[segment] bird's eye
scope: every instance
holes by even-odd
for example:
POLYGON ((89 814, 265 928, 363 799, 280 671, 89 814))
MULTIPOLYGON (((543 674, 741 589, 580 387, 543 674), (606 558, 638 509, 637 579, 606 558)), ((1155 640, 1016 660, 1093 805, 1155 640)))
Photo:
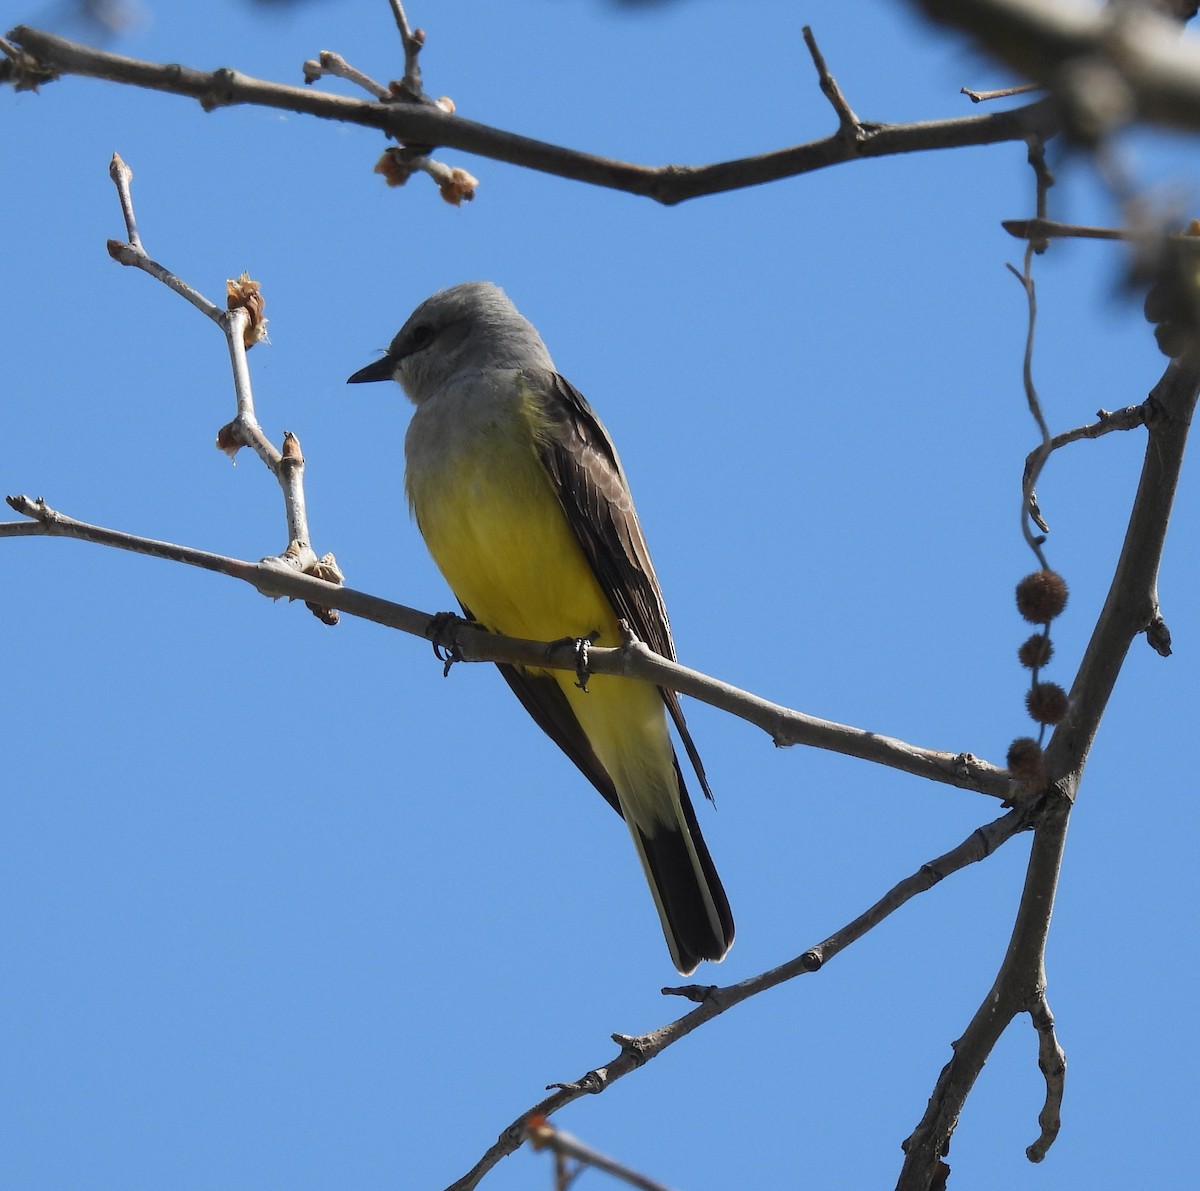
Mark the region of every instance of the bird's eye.
POLYGON ((428 324, 419 324, 411 331, 411 337, 412 349, 416 351, 427 347, 434 337, 434 329, 428 324))

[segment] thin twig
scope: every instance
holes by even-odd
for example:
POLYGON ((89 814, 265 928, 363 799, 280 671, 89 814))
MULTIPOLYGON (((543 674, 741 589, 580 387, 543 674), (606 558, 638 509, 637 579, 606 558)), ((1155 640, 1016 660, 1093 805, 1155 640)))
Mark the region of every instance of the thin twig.
MULTIPOLYGON (((615 1178, 642 1191, 670 1191, 665 1185, 638 1172, 591 1148, 570 1134, 555 1128, 543 1117, 535 1117, 528 1121, 526 1127, 528 1140, 534 1148, 551 1150, 559 1160, 574 1159, 582 1167, 591 1167, 611 1175, 615 1178)), ((579 1174, 578 1169, 567 1176, 566 1181, 573 1181, 579 1174)), ((559 1185, 565 1185, 562 1178, 559 1185)))
POLYGON ((425 41, 425 32, 419 28, 414 31, 410 27, 402 3, 398 0, 390 0, 393 13, 400 36, 405 57, 405 70, 402 82, 404 88, 413 99, 424 99, 423 87, 419 64, 419 55, 425 41))
MULTIPOLYGON (((447 202, 456 205, 474 198, 479 181, 460 167, 453 167, 429 157, 429 146, 409 146, 402 143, 399 148, 386 151, 375 167, 375 172, 381 174, 391 186, 403 185, 414 172, 421 171, 430 176, 447 202)), ((309 60, 304 63, 304 77, 307 85, 326 75, 341 78, 360 87, 382 103, 418 102, 432 106, 451 115, 455 105, 446 97, 434 101, 422 93, 414 97, 405 87, 384 86, 350 64, 338 54, 322 50, 317 61, 309 60)))
POLYGON ((109 169, 110 176, 116 187, 126 228, 128 245, 138 254, 146 256, 137 228, 131 193, 132 171, 118 154, 114 152, 109 169))
POLYGON ((979 91, 962 86, 960 93, 967 96, 974 103, 978 103, 1030 93, 1040 89, 1037 84, 1029 83, 993 90, 979 91))
MULTIPOLYGON (((1052 437, 1049 443, 1049 454, 1076 441, 1093 440, 1115 431, 1128 431, 1144 425, 1150 413, 1145 403, 1135 406, 1129 406, 1116 411, 1098 410, 1096 422, 1080 426, 1052 437)), ((1027 455, 1022 483, 1023 489, 1028 489, 1033 465, 1042 458, 1044 446, 1040 445, 1027 455)), ((1039 521, 1039 527, 1049 531, 1044 521, 1039 521)))
POLYGON ((308 60, 303 65, 303 73, 306 84, 311 84, 326 75, 343 79, 361 88, 380 101, 387 100, 391 94, 390 90, 350 64, 339 54, 329 51, 321 51, 317 60, 308 60))
MULTIPOLYGON (((1021 529, 1024 537, 1043 569, 1048 569, 1048 564, 1041 548, 1042 540, 1034 534, 1029 525, 1031 518, 1043 533, 1048 532, 1048 527, 1041 515, 1036 498, 1036 484, 1050 450, 1051 437, 1033 377, 1033 355, 1037 316, 1036 288, 1032 273, 1033 256, 1044 249, 1043 243, 1031 239, 1027 244, 1021 273, 1009 264, 1009 269, 1021 284, 1026 295, 1028 310, 1026 341, 1023 354, 1022 377, 1027 404, 1041 435, 1041 444, 1033 453, 1033 462, 1026 466, 1022 486, 1021 529)), ((1053 181, 1045 162, 1044 144, 1039 140, 1032 140, 1029 147, 1029 161, 1035 172, 1037 219, 1044 219, 1047 202, 1047 192, 1053 181)))
POLYGON ((831 104, 837 114, 842 132, 851 132, 858 136, 862 136, 862 124, 850 106, 839 86, 829 70, 810 27, 806 25, 802 31, 803 37, 818 74, 820 88, 831 104))
MULTIPOLYGON (((246 353, 249 345, 264 340, 266 320, 262 315, 263 300, 258 286, 246 276, 228 284, 227 309, 222 310, 146 253, 138 231, 131 190, 132 171, 116 153, 108 170, 117 190, 128 238, 126 242, 108 240, 109 255, 123 264, 140 269, 186 299, 221 329, 229 351, 237 409, 236 417, 219 431, 216 444, 232 457, 241 446, 251 447, 276 478, 283 493, 289 544, 278 558, 283 565, 335 582, 341 575, 331 554, 319 559, 311 547, 303 493, 303 457, 294 434, 285 437, 288 457, 270 442, 257 420, 246 353)), ((324 607, 317 614, 328 620, 324 607)))
MULTIPOLYGON (((269 558, 257 564, 81 522, 26 496, 8 496, 7 503, 23 516, 34 519, 43 534, 85 541, 198 567, 248 582, 265 595, 303 600, 453 647, 464 661, 507 663, 574 671, 578 663, 575 642, 542 643, 492 634, 467 620, 439 617, 360 592, 293 571, 285 561, 269 558)), ((588 660, 589 672, 646 679, 727 711, 763 729, 777 743, 820 747, 1001 800, 1011 793, 1008 772, 965 752, 953 753, 924 748, 874 732, 812 717, 773 703, 657 655, 641 642, 629 642, 617 648, 591 648, 588 660)), ((0 523, 0 539, 8 535, 10 526, 0 523)))

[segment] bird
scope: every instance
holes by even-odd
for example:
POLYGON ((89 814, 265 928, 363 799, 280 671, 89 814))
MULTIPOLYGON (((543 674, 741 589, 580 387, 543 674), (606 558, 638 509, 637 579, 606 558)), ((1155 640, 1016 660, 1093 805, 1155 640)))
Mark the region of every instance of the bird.
MULTIPOLYGON (((573 638, 609 647, 622 644, 622 625, 657 653, 674 661, 675 651, 662 593, 621 463, 609 434, 584 396, 559 373, 540 335, 498 285, 474 280, 439 291, 416 307, 381 358, 352 374, 347 383, 396 380, 415 407, 405 438, 406 497, 427 548, 469 620, 504 635, 547 642, 573 638)), ((697 822, 666 719, 672 719, 705 797, 713 797, 676 693, 646 680, 595 674, 583 683, 570 671, 499 663, 499 670, 528 713, 620 815, 628 827, 655 904, 672 961, 681 975, 690 975, 702 961, 723 960, 734 940, 734 924, 727 897, 697 822)))

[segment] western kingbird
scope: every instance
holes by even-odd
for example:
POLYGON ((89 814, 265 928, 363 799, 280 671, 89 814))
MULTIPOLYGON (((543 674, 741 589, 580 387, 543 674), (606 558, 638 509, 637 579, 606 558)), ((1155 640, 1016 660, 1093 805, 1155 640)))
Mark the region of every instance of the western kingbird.
MULTIPOLYGON (((663 599, 618 455, 605 429, 585 398, 557 372, 542 339, 498 286, 471 281, 440 292, 423 302, 394 337, 385 357, 350 376, 349 383, 395 379, 416 406, 405 440, 407 499, 429 550, 469 619, 504 635, 545 641, 590 637, 600 646, 620 645, 620 619, 657 653, 674 660, 674 648, 663 599)), ((673 963, 686 976, 703 960, 721 961, 734 940, 734 925, 727 899, 698 826, 667 727, 669 710, 706 797, 713 797, 675 693, 645 681, 595 674, 581 690, 573 672, 499 664, 500 671, 525 708, 626 821, 651 888, 673 963)))

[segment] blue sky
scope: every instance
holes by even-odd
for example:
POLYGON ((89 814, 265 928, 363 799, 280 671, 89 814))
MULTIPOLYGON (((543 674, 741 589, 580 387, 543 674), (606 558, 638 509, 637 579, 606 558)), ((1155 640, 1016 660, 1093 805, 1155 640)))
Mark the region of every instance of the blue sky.
MULTIPOLYGON (((401 445, 409 408, 397 389, 343 385, 432 290, 477 277, 503 285, 608 424, 630 475, 685 663, 812 714, 1001 763, 1009 740, 1026 732, 1013 584, 1034 566, 1018 528, 1020 467, 1035 438, 1020 386, 1025 301, 1004 265, 1020 256, 998 221, 1032 213, 1032 178, 1018 145, 871 161, 670 209, 444 150, 481 180, 475 203, 453 210, 422 177, 391 191, 372 172, 379 135, 251 107, 206 114, 190 101, 71 78, 35 94, 0 94, 6 165, 0 483, 85 520, 251 559, 286 545, 275 481, 248 455, 232 466, 211 444, 234 408, 220 333, 162 287, 109 261, 103 242, 124 233, 106 166, 114 149, 129 162, 146 249, 214 299, 244 269, 265 287, 272 343, 251 353, 259 417, 276 442, 286 427, 302 439, 314 546, 335 552, 350 584, 434 612, 452 604, 403 507, 401 445)), ((611 1032, 645 1032, 684 1011, 657 990, 676 981, 624 828, 483 665, 442 674, 426 643, 348 619, 334 630, 227 579, 76 542, 25 539, 2 542, 8 622, 0 644, 6 698, 0 916, 3 944, 0 1182, 19 1188, 440 1188, 453 1181, 550 1082, 574 1079, 614 1056, 611 1032)), ((1070 1062, 1062 1135, 1042 1167, 1025 1161, 1042 1098, 1033 1031, 1018 1020, 983 1071, 952 1144, 953 1185, 989 1190, 1188 1185, 1197 1167, 1186 1124, 1196 1119, 1194 779, 1187 778, 1200 640, 1196 481, 1184 475, 1159 589, 1177 652, 1166 662, 1136 641, 1095 747, 1071 830, 1048 956, 1049 997, 1070 1062)), ((1029 845, 1021 838, 908 906, 822 971, 743 1005, 556 1123, 598 1148, 678 1189, 887 1187, 949 1049, 988 989, 1007 942, 1029 845)), ((409 12, 428 32, 425 83, 471 119, 632 161, 701 163, 814 139, 833 128, 799 33, 808 22, 862 118, 908 121, 973 112, 957 89, 1005 81, 962 43, 913 20, 902 3, 681 2, 634 14, 596 0, 426 3, 409 12)), ((738 919, 737 945, 708 981, 737 981, 810 947, 999 811, 993 801, 809 749, 776 750, 758 730, 692 702, 687 708, 719 805, 699 813, 738 919)), ((1054 431, 1143 399, 1164 367, 1110 245, 1076 242, 1040 259, 1036 378, 1054 431)), ((332 48, 380 79, 402 70, 387 4, 330 0, 279 14, 230 0, 199 6, 144 2, 142 23, 110 47, 128 55, 299 82, 301 61, 332 48)), ((1050 559, 1072 586, 1049 677, 1068 685, 1106 591, 1145 444, 1137 432, 1078 445, 1054 458, 1040 487, 1050 559)), ((1191 209, 1198 174, 1193 143, 1143 135, 1124 145, 1138 178, 1191 209)), ((1053 213, 1083 222, 1116 218, 1084 160, 1057 157, 1053 213)), ((488 1191, 551 1187, 549 1158, 522 1150, 486 1179, 488 1191)), ((4 28, 52 11, 34 2, 5 5, 4 28)))

